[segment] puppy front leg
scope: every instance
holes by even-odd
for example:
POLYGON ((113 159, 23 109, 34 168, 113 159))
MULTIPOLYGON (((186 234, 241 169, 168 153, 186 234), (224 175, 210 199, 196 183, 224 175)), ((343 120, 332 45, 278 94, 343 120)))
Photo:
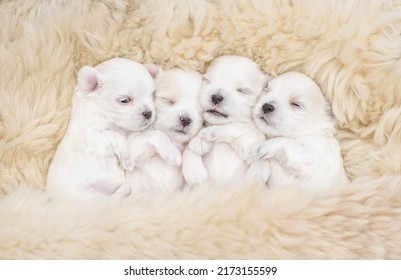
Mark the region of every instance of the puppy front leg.
POLYGON ((254 134, 250 133, 247 133, 236 139, 231 143, 232 148, 234 149, 241 159, 249 163, 253 162, 256 159, 253 157, 252 150, 253 150, 255 146, 257 146, 261 143, 263 143, 264 137, 258 137, 254 134))
POLYGON ((154 130, 156 131, 152 131, 149 135, 149 143, 155 150, 160 156, 163 160, 172 165, 178 166, 181 165, 182 159, 181 153, 180 152, 167 135, 160 131, 154 130))
POLYGON ((289 143, 289 139, 282 137, 276 137, 278 138, 273 138, 266 141, 262 143, 255 147, 254 152, 256 157, 260 159, 270 159, 277 156, 280 152, 282 152, 283 147, 288 143, 289 143))
POLYGON ((260 159, 274 159, 278 160, 282 164, 289 167, 296 166, 296 162, 292 162, 291 159, 296 155, 300 153, 300 151, 306 149, 303 145, 295 140, 289 138, 281 137, 277 137, 268 140, 259 145, 255 150, 256 157, 260 159))
POLYGON ((189 187, 207 181, 208 177, 208 173, 203 162, 201 155, 195 154, 190 149, 185 149, 183 153, 182 164, 182 170, 183 176, 186 182, 189 187))
POLYGON ((156 154, 154 147, 150 145, 146 139, 146 134, 140 134, 142 135, 135 134, 137 135, 131 135, 128 140, 128 144, 131 152, 133 156, 134 161, 136 165, 140 165, 146 162, 156 154))
POLYGON ((225 124, 223 125, 217 125, 211 126, 204 128, 189 142, 188 147, 192 152, 199 155, 203 155, 210 151, 212 145, 211 142, 223 142, 230 143, 237 137, 238 137, 244 133, 237 126, 230 124, 225 124))
POLYGON ((217 126, 211 126, 203 129, 199 135, 204 139, 209 141, 224 142, 230 144, 242 160, 248 161, 252 158, 251 153, 251 149, 264 140, 264 135, 260 133, 255 129, 247 123, 230 123, 225 125, 217 126))
POLYGON ((115 135, 111 135, 113 149, 115 154, 119 160, 120 164, 123 169, 128 171, 130 172, 134 169, 135 163, 129 149, 127 139, 123 136, 119 134, 115 133, 115 135))
POLYGON ((134 167, 134 162, 131 154, 129 151, 127 138, 121 134, 114 131, 106 130, 92 130, 87 133, 87 138, 91 148, 90 148, 89 152, 95 155, 106 156, 110 156, 115 155, 118 159, 122 168, 128 171, 132 171, 134 167))
POLYGON ((244 133, 244 129, 243 131, 242 126, 237 123, 227 123, 229 124, 219 125, 215 125, 204 128, 200 131, 198 135, 203 139, 207 141, 222 142, 230 143, 234 141, 236 138, 241 137, 244 133))
POLYGON ((187 150, 188 149, 193 153, 197 155, 201 156, 209 152, 212 146, 211 142, 204 139, 198 134, 198 135, 191 139, 187 146, 187 150))
POLYGON ((250 165, 245 176, 245 180, 248 182, 267 183, 268 180, 270 176, 270 164, 269 160, 257 160, 250 165))

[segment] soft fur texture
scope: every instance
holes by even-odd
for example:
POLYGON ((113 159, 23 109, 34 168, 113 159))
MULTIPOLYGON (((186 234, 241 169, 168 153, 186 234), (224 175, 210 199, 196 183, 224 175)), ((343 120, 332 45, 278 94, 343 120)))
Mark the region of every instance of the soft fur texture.
POLYGON ((1 1, 0 11, 0 180, 0 257, 16 259, 37 258, 167 258, 287 259, 292 258, 335 259, 400 259, 401 255, 401 6, 400 0, 366 1, 253 0, 247 1, 110 1, 32 1, 1 1), (222 54, 247 55, 273 76, 292 70, 303 72, 317 82, 331 105, 339 124, 337 138, 340 142, 348 176, 355 181, 318 197, 294 186, 270 191, 262 186, 244 186, 220 189, 211 186, 175 194, 160 193, 131 197, 122 202, 106 201, 94 205, 67 201, 49 201, 41 191, 44 187, 49 164, 66 129, 71 110, 71 99, 78 69, 84 65, 95 65, 113 57, 127 57, 144 63, 155 62, 164 68, 181 67, 203 72, 211 60, 222 54))

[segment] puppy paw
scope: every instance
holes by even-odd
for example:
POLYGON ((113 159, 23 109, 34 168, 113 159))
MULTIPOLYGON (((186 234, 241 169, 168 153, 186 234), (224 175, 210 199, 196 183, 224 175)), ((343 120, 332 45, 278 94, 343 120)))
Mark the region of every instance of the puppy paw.
POLYGON ((267 182, 269 177, 270 177, 270 164, 268 161, 264 161, 260 160, 261 161, 257 161, 250 165, 250 166, 245 176, 245 180, 248 182, 266 183, 267 182))
POLYGON ((135 163, 134 159, 132 155, 129 151, 127 146, 126 145, 123 145, 115 147, 115 154, 117 157, 119 161, 119 163, 122 169, 128 171, 132 171, 134 168, 135 163))
POLYGON ((192 186, 203 182, 208 180, 208 173, 203 163, 202 159, 200 155, 195 154, 188 150, 185 150, 183 154, 182 171, 185 180, 188 186, 192 186))
POLYGON ((268 146, 264 144, 262 144, 255 147, 256 148, 251 149, 250 156, 251 154, 251 159, 255 160, 266 159, 270 158, 272 156, 269 156, 270 152, 268 146))
POLYGON ((212 127, 207 127, 203 129, 199 132, 199 137, 207 141, 216 141, 218 137, 217 137, 219 132, 219 128, 214 126, 210 126, 212 127))
POLYGON ((176 166, 180 166, 182 161, 182 157, 180 152, 175 147, 172 149, 168 149, 166 153, 162 156, 163 155, 160 155, 167 163, 176 166))
POLYGON ((120 155, 119 158, 120 164, 122 168, 123 169, 129 172, 133 171, 135 164, 135 162, 130 154, 120 155))
POLYGON ((143 149, 139 152, 137 151, 133 151, 135 152, 134 159, 135 165, 142 165, 144 164, 152 158, 156 153, 154 150, 147 149, 143 149))
POLYGON ((212 144, 211 146, 211 142, 207 141, 206 141, 200 137, 195 137, 189 142, 188 147, 189 150, 198 155, 203 155, 210 151, 212 144))
POLYGON ((246 146, 240 144, 240 143, 235 142, 231 144, 232 147, 240 158, 245 161, 250 162, 252 162, 258 159, 257 155, 256 157, 257 152, 255 151, 253 151, 253 149, 246 146))

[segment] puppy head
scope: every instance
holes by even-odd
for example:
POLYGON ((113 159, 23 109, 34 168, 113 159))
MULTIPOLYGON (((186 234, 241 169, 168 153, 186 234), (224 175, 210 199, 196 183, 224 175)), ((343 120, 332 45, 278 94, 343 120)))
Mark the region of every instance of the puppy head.
POLYGON ((153 96, 155 88, 153 79, 151 74, 155 74, 156 65, 143 65, 139 63, 128 59, 120 58, 114 58, 100 64, 94 68, 90 66, 84 66, 79 70, 78 77, 78 89, 77 94, 80 100, 88 101, 85 110, 92 110, 94 114, 103 118, 109 121, 114 125, 122 129, 129 131, 139 131, 148 127, 155 119, 155 110, 153 100, 153 96))
POLYGON ((188 141, 201 129, 203 120, 201 116, 201 109, 199 103, 199 93, 202 81, 201 75, 195 71, 187 71, 180 69, 173 69, 169 70, 164 70, 160 72, 156 79, 156 88, 155 101, 157 113, 157 118, 155 124, 155 128, 164 131, 172 140, 180 143, 184 143, 188 141))
POLYGON ((204 119, 209 124, 222 124, 234 121, 249 120, 252 118, 252 108, 268 80, 268 76, 263 74, 258 65, 249 58, 238 56, 220 56, 212 62, 205 73, 202 87, 200 100, 204 119))
POLYGON ((259 129, 269 137, 275 137, 279 136, 294 137, 309 135, 318 135, 331 134, 335 132, 334 123, 334 119, 331 113, 331 109, 317 84, 311 79, 302 73, 296 72, 289 72, 273 78, 270 82, 269 85, 260 98, 254 108, 253 113, 254 120, 259 129))

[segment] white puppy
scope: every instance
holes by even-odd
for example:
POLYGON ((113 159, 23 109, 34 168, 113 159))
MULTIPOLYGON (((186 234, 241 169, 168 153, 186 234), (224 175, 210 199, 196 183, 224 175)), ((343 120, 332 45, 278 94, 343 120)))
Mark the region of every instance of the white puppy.
POLYGON ((207 181, 219 185, 226 185, 247 182, 266 181, 269 174, 269 166, 263 161, 254 163, 249 161, 250 155, 246 153, 250 148, 263 141, 265 137, 256 127, 252 120, 252 109, 268 80, 268 76, 263 73, 255 62, 248 58, 239 56, 221 56, 214 60, 208 68, 205 74, 200 100, 207 127, 201 130, 199 134, 189 143, 187 150, 184 154, 184 158, 191 158, 190 167, 183 162, 183 172, 188 185, 192 185, 207 181), (195 156, 202 156, 204 166, 197 161, 195 156))
POLYGON ((130 187, 125 184, 125 173, 123 169, 129 170, 133 168, 133 162, 128 147, 127 132, 144 130, 154 121, 155 117, 152 93, 155 91, 154 82, 150 73, 144 65, 125 58, 115 58, 102 63, 95 67, 85 66, 80 69, 78 75, 78 85, 73 96, 72 113, 67 131, 58 148, 50 167, 47 180, 47 188, 52 194, 57 196, 92 197, 101 195, 111 195, 118 193, 124 196, 130 193, 130 187))
POLYGON ((267 136, 268 140, 259 146, 255 151, 259 158, 270 159, 271 167, 271 175, 268 182, 269 186, 288 184, 296 184, 311 189, 326 189, 332 186, 341 185, 348 181, 343 166, 339 143, 334 136, 335 132, 334 121, 330 107, 317 84, 304 74, 296 72, 288 72, 272 79, 267 89, 254 107, 254 120, 259 129, 267 136))
POLYGON ((160 71, 155 81, 156 85, 156 90, 155 101, 157 116, 155 123, 149 130, 142 134, 134 133, 129 137, 131 150, 135 152, 136 166, 133 172, 128 172, 127 176, 128 184, 131 185, 133 192, 139 192, 157 190, 165 190, 172 191, 180 189, 184 184, 181 168, 181 154, 189 140, 201 129, 202 125, 201 109, 199 103, 199 93, 202 81, 201 75, 195 71, 187 71, 179 69, 168 70, 160 71))

